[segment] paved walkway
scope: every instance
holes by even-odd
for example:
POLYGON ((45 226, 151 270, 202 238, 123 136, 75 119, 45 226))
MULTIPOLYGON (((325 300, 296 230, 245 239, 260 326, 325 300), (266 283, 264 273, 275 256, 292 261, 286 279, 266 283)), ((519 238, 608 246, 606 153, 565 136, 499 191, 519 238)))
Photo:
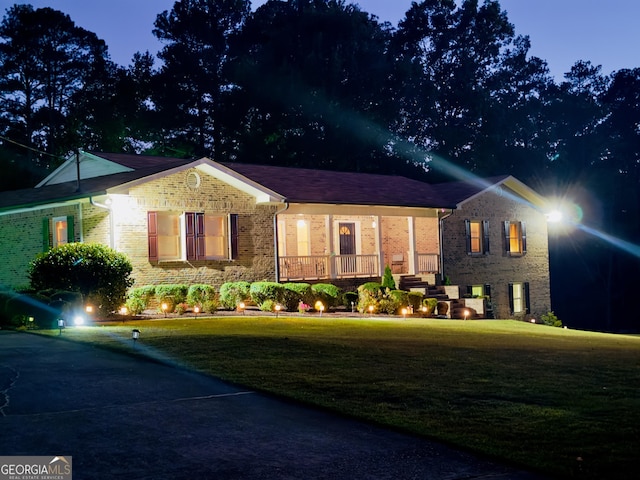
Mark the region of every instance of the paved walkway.
POLYGON ((73 457, 73 474, 75 479, 305 479, 357 480, 364 479, 462 479, 477 478, 533 480, 543 478, 426 440, 375 427, 229 385, 216 379, 171 366, 68 341, 23 333, 0 331, 0 455, 64 455, 73 457))

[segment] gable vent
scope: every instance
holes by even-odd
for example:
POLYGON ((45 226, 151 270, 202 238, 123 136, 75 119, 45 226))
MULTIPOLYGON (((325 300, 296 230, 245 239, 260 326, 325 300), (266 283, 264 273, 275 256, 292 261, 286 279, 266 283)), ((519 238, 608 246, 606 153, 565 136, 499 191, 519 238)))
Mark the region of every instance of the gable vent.
POLYGON ((196 189, 200 187, 201 183, 201 179, 200 175, 196 172, 189 172, 186 177, 186 184, 188 188, 192 189, 196 189))

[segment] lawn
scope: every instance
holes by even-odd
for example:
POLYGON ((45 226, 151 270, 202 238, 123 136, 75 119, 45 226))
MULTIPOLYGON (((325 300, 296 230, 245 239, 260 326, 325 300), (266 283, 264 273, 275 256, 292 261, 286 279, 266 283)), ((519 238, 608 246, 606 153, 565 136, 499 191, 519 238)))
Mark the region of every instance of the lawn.
MULTIPOLYGON (((577 331, 511 321, 464 321, 425 319, 346 319, 307 317, 218 316, 210 318, 181 318, 131 322, 64 330, 64 338, 100 344, 139 355, 157 356, 254 389, 270 392, 398 429, 434 438, 560 477, 624 479, 635 478, 640 447, 640 337, 577 331), (130 333, 136 327, 142 333, 135 347, 130 333)), ((40 333, 58 335, 58 330, 40 333)))

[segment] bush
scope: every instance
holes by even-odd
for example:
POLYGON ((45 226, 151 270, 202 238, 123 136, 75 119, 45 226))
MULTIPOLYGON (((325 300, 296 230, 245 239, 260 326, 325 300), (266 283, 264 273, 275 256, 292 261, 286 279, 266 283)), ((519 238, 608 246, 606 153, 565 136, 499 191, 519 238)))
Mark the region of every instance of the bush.
POLYGON ((297 310, 300 303, 311 304, 313 298, 311 285, 307 283, 283 283, 284 291, 283 305, 287 311, 293 311, 297 310))
POLYGON ((18 293, 11 290, 0 290, 0 326, 10 328, 17 328, 24 327, 31 323, 29 318, 33 318, 33 323, 32 327, 49 328, 53 328, 56 324, 61 312, 49 305, 51 299, 38 293, 18 293))
POLYGON ((158 305, 158 311, 162 313, 167 313, 174 312, 177 305, 186 302, 186 299, 188 291, 188 286, 184 284, 167 284, 165 285, 157 285, 155 288, 155 299, 158 305), (166 310, 162 308, 162 304, 166 305, 166 310))
POLYGON ((422 301, 422 305, 427 307, 426 316, 430 316, 434 315, 438 302, 439 301, 435 298, 431 297, 430 298, 426 298, 422 301))
POLYGON ((381 284, 374 282, 368 282, 358 287, 358 311, 362 313, 369 312, 371 307, 373 307, 373 312, 379 311, 379 307, 378 303, 382 298, 383 294, 381 284))
POLYGON ((558 317, 553 313, 555 312, 551 311, 541 316, 541 319, 545 325, 557 327, 561 327, 563 326, 562 321, 558 319, 558 317))
POLYGON ((28 272, 32 289, 36 291, 48 289, 56 289, 81 293, 85 300, 95 304, 102 313, 110 314, 125 302, 127 291, 133 284, 131 263, 125 255, 100 244, 69 243, 58 246, 38 255, 31 263, 28 272))
POLYGON ((130 314, 134 315, 138 315, 143 312, 148 308, 150 300, 155 296, 155 286, 151 285, 140 287, 131 289, 127 295, 126 306, 130 314))
POLYGON ((348 308, 347 309, 351 310, 353 306, 357 306, 358 300, 358 293, 356 292, 345 292, 343 295, 344 302, 344 306, 348 308))
POLYGON ((205 303, 215 299, 216 297, 216 292, 213 286, 205 284, 197 284, 189 286, 186 301, 188 305, 202 307, 205 303))
POLYGON ((412 307, 414 312, 418 312, 420 308, 422 303, 423 295, 421 292, 410 292, 412 291, 408 292, 408 304, 412 307))
POLYGON ((208 300, 204 301, 202 305, 201 306, 201 311, 207 313, 215 314, 217 311, 220 305, 218 298, 214 296, 213 298, 209 298, 208 300))
POLYGON ((259 309, 262 311, 269 312, 273 312, 277 303, 277 302, 274 301, 270 299, 268 299, 259 304, 259 309))
POLYGON ((392 290, 396 289, 395 281, 392 274, 391 269, 389 265, 386 265, 385 268, 382 280, 382 287, 385 288, 392 290))
POLYGON ((327 311, 331 308, 334 308, 342 303, 341 298, 342 294, 339 288, 331 284, 320 283, 310 286, 313 294, 313 306, 318 301, 322 302, 325 306, 327 311))
POLYGON ((250 299, 250 283, 245 281, 239 281, 237 282, 227 282, 221 285, 220 290, 220 303, 222 307, 230 310, 234 310, 240 302, 243 302, 250 299))
MULTIPOLYGON (((273 303, 284 304, 285 288, 281 283, 261 281, 263 282, 256 282, 252 283, 249 290, 252 301, 261 308, 264 302, 270 299, 273 303)), ((293 308, 297 308, 297 305, 293 308)))

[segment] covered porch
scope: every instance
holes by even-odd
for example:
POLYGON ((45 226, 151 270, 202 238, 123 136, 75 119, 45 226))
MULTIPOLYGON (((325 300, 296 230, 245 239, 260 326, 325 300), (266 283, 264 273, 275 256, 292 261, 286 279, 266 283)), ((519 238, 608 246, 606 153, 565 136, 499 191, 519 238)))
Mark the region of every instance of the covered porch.
POLYGON ((437 210, 424 208, 295 205, 277 216, 278 276, 280 281, 297 281, 381 277, 387 264, 395 274, 436 274, 440 272, 439 224, 437 210))

